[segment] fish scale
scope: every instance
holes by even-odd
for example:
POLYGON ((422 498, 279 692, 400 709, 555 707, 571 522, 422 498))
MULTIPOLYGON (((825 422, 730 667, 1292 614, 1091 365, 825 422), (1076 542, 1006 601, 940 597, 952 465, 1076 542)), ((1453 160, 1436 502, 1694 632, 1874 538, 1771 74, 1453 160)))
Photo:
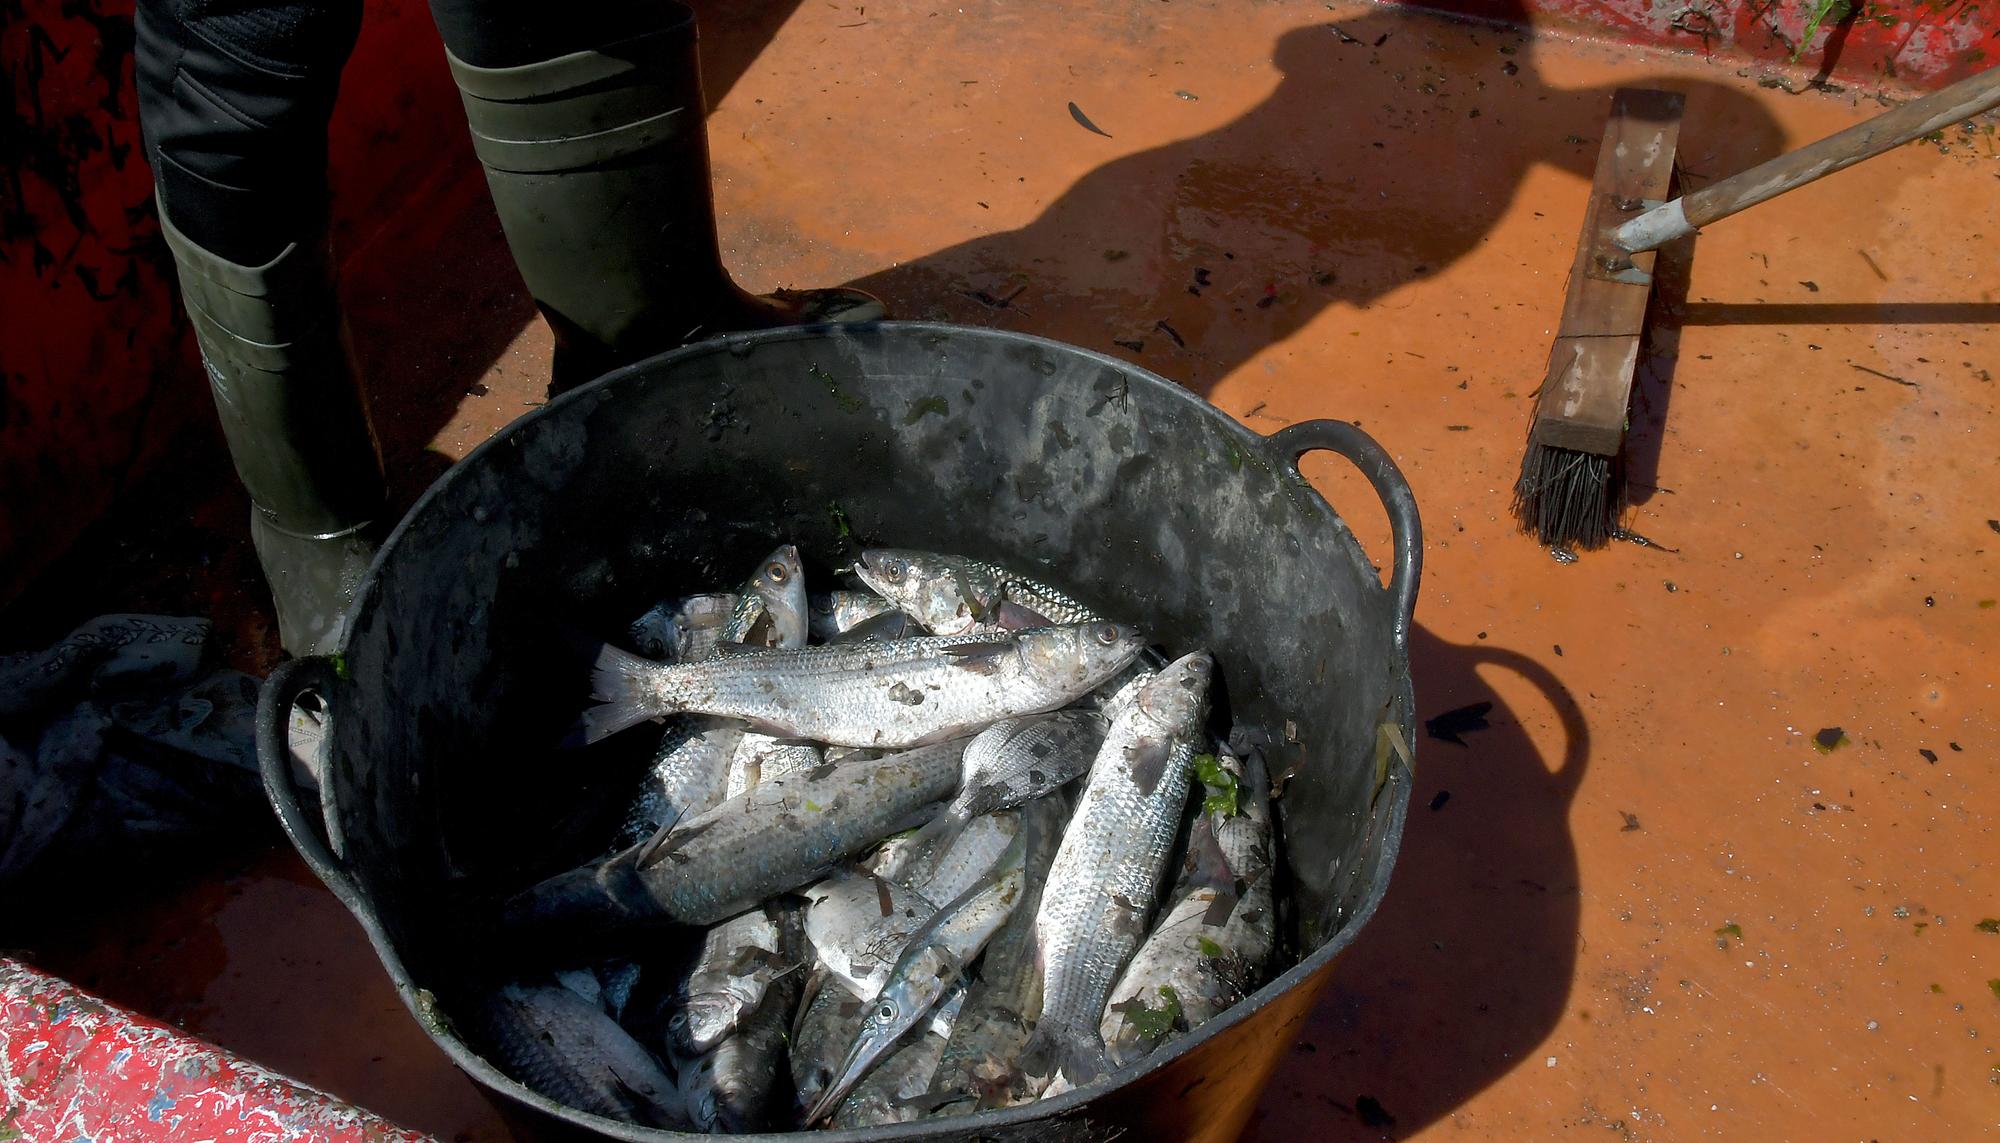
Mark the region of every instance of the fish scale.
POLYGON ((622 849, 651 837, 662 826, 691 818, 712 808, 730 795, 725 782, 727 768, 743 732, 737 726, 717 720, 688 715, 671 721, 617 837, 616 848, 622 849))
POLYGON ((1051 867, 1037 911, 1035 934, 1045 984, 1041 1012, 1022 1066, 1042 1078, 1060 1070, 1071 1083, 1083 1083, 1105 1068, 1099 1025, 1106 999, 1120 971, 1141 943, 1158 896, 1162 872, 1180 822, 1207 704, 1207 689, 1212 663, 1204 652, 1176 661, 1154 679, 1112 724, 1051 867))
POLYGON ((1057 624, 1095 621, 1101 618, 1097 612, 1056 588, 993 563, 974 560, 970 564, 998 580, 1003 595, 1010 601, 1027 608, 1057 624))

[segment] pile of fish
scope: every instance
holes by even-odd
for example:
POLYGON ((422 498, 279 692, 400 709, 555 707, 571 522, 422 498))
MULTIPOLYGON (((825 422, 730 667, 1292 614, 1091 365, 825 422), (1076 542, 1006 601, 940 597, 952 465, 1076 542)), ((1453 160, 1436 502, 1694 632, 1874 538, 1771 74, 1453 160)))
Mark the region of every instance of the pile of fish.
POLYGON ((1211 656, 1198 650, 1167 663, 1140 634, 1031 579, 968 557, 870 549, 852 569, 865 589, 809 597, 796 548, 774 551, 738 591, 662 603, 598 655, 578 732, 587 743, 625 732, 660 736, 657 752, 603 857, 528 888, 504 905, 511 935, 539 947, 575 948, 582 964, 501 987, 459 1019, 493 1062, 525 1084, 572 1108, 642 1125, 735 1134, 816 1126, 863 1127, 1021 1104, 1098 1081, 1240 1002, 1268 978, 1274 943, 1269 785, 1255 751, 1235 757, 1209 738, 1211 656))

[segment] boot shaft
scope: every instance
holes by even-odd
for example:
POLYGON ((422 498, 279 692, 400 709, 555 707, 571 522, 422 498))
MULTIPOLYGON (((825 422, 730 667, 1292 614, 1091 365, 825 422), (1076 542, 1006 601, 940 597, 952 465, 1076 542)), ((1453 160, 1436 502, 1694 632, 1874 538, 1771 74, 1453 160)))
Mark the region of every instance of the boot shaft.
POLYGON ((335 298, 324 243, 294 243, 266 265, 251 267, 228 262, 187 240, 163 210, 160 225, 179 272, 182 293, 235 467, 253 502, 271 528, 299 537, 330 537, 357 531, 382 517, 384 495, 379 450, 371 430, 335 298))
POLYGON ((450 57, 475 143, 513 257, 563 350, 611 363, 635 359, 682 343, 705 324, 709 314, 732 303, 737 292, 722 266, 717 240, 703 99, 692 14, 678 5, 664 5, 661 30, 596 49, 516 67, 480 68, 450 57))

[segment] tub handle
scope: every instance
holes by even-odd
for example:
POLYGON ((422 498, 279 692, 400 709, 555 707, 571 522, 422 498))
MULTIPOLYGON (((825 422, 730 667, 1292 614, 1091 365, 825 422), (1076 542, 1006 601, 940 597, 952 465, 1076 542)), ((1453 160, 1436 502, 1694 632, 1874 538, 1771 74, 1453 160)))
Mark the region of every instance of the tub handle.
POLYGON ((353 908, 359 898, 351 878, 330 849, 322 820, 317 822, 302 806, 302 793, 295 779, 288 741, 291 712, 299 696, 315 691, 327 705, 327 718, 332 718, 331 694, 338 674, 330 657, 309 656, 282 663, 268 676, 260 691, 256 719, 256 749, 265 791, 283 829, 308 866, 343 902, 353 908))
POLYGON ((1394 605, 1393 637, 1398 650, 1407 653, 1408 636, 1418 592, 1422 560, 1422 530, 1416 501, 1410 486, 1388 453, 1372 438, 1352 423, 1326 419, 1297 423, 1271 434, 1267 439, 1286 459, 1292 475, 1301 479, 1296 461, 1306 453, 1320 448, 1341 455, 1354 464, 1370 482, 1380 498, 1391 525, 1394 551, 1388 588, 1394 605))

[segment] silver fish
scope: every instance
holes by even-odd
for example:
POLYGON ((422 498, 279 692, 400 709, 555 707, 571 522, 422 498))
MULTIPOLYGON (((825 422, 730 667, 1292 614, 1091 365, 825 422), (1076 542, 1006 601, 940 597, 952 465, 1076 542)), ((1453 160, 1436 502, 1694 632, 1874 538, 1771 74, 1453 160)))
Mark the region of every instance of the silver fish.
POLYGON ((901 549, 872 549, 864 552, 853 571, 868 587, 901 608, 934 634, 956 634, 995 629, 1016 629, 1102 620, 1100 615, 1059 590, 995 564, 966 557, 901 549))
POLYGON ((1037 912, 1036 939, 1045 982, 1042 1008, 1021 1065, 1030 1076, 1053 1077, 1058 1070, 1069 1083, 1081 1086, 1108 1066, 1098 1028, 1109 992, 1146 933, 1187 796, 1192 760, 1200 744, 1214 664, 1205 651, 1176 660, 1146 687, 1112 725, 1053 862, 1037 912))
POLYGON ((868 618, 825 641, 830 644, 842 644, 866 642, 891 642, 935 633, 929 632, 915 619, 899 610, 868 618))
POLYGON ((613 1119, 652 1127, 681 1128, 687 1125, 686 1109, 674 1080, 659 1062, 601 1009, 558 984, 513 984, 503 986, 464 1017, 476 1040, 486 1045, 492 1061, 516 1080, 565 1106, 613 1119))
POLYGON ((809 934, 822 964, 833 971, 863 1000, 871 1000, 879 993, 911 935, 931 919, 942 903, 950 903, 992 872, 1018 834, 1018 818, 1009 814, 980 817, 958 838, 927 879, 917 881, 851 876, 833 879, 809 891, 819 916, 809 921, 809 934))
POLYGON ((804 931, 821 967, 842 982, 850 992, 864 999, 873 999, 909 936, 936 912, 936 905, 920 891, 850 868, 803 891, 808 901, 804 931))
POLYGON ((821 968, 806 981, 804 996, 790 1041, 790 1064, 797 1096, 796 1111, 800 1113, 814 1104, 833 1078, 863 1021, 865 1004, 835 976, 821 968))
POLYGON ((647 658, 668 662, 690 661, 707 657, 720 641, 722 629, 738 605, 738 597, 732 594, 703 594, 658 604, 628 626, 628 631, 634 650, 647 658))
POLYGON ((809 743, 792 742, 753 732, 743 732, 739 737, 727 764, 725 797, 735 797, 766 779, 816 767, 824 761, 819 748, 809 743))
POLYGON ((918 852, 906 868, 887 874, 920 892, 932 902, 940 905, 953 900, 992 869, 1020 830, 1020 819, 1017 813, 1004 811, 976 817, 944 843, 943 849, 932 848, 918 852))
POLYGON ((966 989, 962 981, 939 1004, 926 1028, 907 1039, 869 1073, 841 1103, 831 1123, 837 1130, 915 1121, 925 1116, 929 1101, 925 1098, 966 998, 966 989))
MULTIPOLYGON (((1103 719, 1090 711, 1065 709, 1054 714, 1003 720, 972 738, 965 750, 961 790, 937 817, 920 829, 913 851, 918 854, 941 854, 965 824, 983 815, 1026 803, 1064 785, 1085 772, 1094 760, 1107 728, 1103 719)), ((919 868, 915 875, 924 877, 930 870, 919 868)))
POLYGON ((830 640, 868 620, 896 610, 895 605, 875 593, 866 591, 835 591, 825 595, 812 595, 809 599, 808 631, 811 639, 822 642, 830 640))
POLYGON ((932 1103, 940 1114, 953 1115, 1034 1101, 1039 1087, 1019 1071, 1018 1062, 1041 1004, 1042 975, 1035 956, 1034 922, 1044 881, 1060 842, 1070 809, 1059 796, 1050 795, 1030 802, 1019 808, 1031 842, 1025 860, 1027 887, 1015 912, 988 945, 931 1086, 932 1103))
POLYGON ((506 922, 520 930, 560 931, 571 937, 669 924, 713 924, 814 880, 840 861, 925 818, 957 788, 963 739, 892 754, 873 761, 821 767, 772 779, 648 841, 606 859, 551 878, 514 897, 505 907, 506 922))
POLYGON ((605 645, 593 674, 593 693, 602 704, 582 714, 586 741, 592 741, 659 715, 687 712, 742 718, 764 733, 837 745, 885 747, 910 746, 947 739, 1008 717, 1056 710, 1095 688, 1135 659, 1144 643, 1130 628, 1100 621, 991 636, 936 637, 731 655, 697 664, 662 665, 605 645))
POLYGON ((1192 829, 1186 859, 1166 913, 1139 948, 1114 989, 1104 1011, 1101 1030, 1111 1062, 1119 1067, 1190 1031, 1244 999, 1262 983, 1275 940, 1271 877, 1273 855, 1267 779, 1260 758, 1254 752, 1240 762, 1219 749, 1211 762, 1197 758, 1198 772, 1209 763, 1219 779, 1192 829))
POLYGON ((737 604, 721 631, 721 642, 764 648, 795 649, 806 645, 808 630, 808 607, 804 573, 796 546, 782 545, 767 556, 739 593, 737 604))
POLYGON ((785 1051, 792 1011, 800 992, 799 974, 791 973, 774 980, 758 1008, 712 1050, 690 1063, 680 1074, 680 1089, 695 1130, 708 1132, 738 1134, 766 1131, 778 1127, 782 1114, 776 1080, 785 1051))
POLYGON ((869 1010, 832 1083, 825 1088, 803 1118, 814 1124, 837 1105, 897 1041, 926 1018, 1017 908, 1025 887, 1025 854, 1030 839, 1018 834, 999 863, 986 877, 943 908, 911 936, 879 994, 869 1002, 869 1010))
POLYGON ((773 979, 798 967, 797 941, 786 941, 783 926, 789 921, 769 902, 709 929, 685 981, 678 1010, 669 1018, 667 1028, 675 1052, 691 1057, 712 1050, 761 1004, 773 979))
POLYGON ((617 836, 616 847, 625 848, 649 838, 664 825, 686 821, 714 807, 727 797, 728 769, 738 742, 744 736, 739 724, 697 716, 677 716, 671 720, 617 836))

